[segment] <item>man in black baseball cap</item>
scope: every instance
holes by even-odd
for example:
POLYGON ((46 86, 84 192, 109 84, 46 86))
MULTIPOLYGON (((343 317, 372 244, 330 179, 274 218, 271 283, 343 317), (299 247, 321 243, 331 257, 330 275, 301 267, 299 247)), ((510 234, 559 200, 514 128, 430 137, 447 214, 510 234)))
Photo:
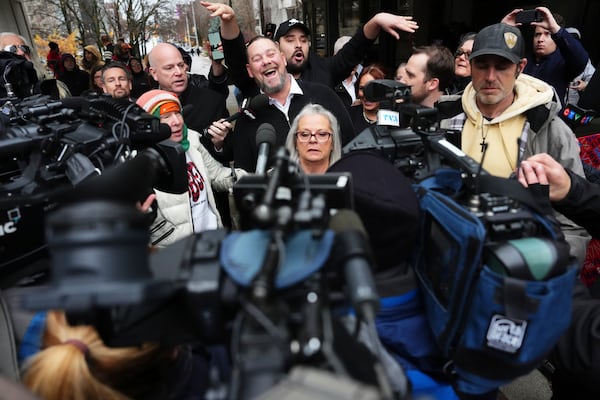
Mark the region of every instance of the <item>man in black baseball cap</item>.
POLYGON ((332 88, 348 76, 355 66, 362 62, 363 57, 382 29, 388 32, 395 30, 414 31, 418 26, 408 17, 403 17, 385 13, 378 13, 361 28, 359 28, 349 43, 333 57, 321 57, 310 50, 310 37, 311 33, 307 25, 295 18, 290 19, 280 24, 274 36, 275 40, 279 42, 280 48, 285 55, 287 62, 287 69, 295 78, 322 83, 332 88))
MULTIPOLYGON (((465 89, 461 97, 453 96, 442 97, 438 104, 441 117, 440 128, 458 130, 461 134, 449 135, 448 139, 477 161, 483 163, 483 168, 492 175, 510 177, 519 166, 519 161, 538 153, 548 153, 565 167, 584 177, 583 168, 579 154, 579 144, 573 132, 559 116, 561 105, 556 101, 555 90, 547 83, 522 72, 528 61, 523 55, 525 43, 518 27, 502 23, 484 27, 475 37, 470 58, 472 81, 465 89)), ((562 216, 558 216, 561 226, 571 247, 571 254, 583 260, 589 238, 583 229, 562 216)))
POLYGON ((280 24, 278 28, 275 33, 274 38, 277 42, 283 36, 285 36, 289 32, 294 29, 300 29, 306 36, 310 36, 310 31, 308 27, 301 21, 297 19, 293 18, 280 24))

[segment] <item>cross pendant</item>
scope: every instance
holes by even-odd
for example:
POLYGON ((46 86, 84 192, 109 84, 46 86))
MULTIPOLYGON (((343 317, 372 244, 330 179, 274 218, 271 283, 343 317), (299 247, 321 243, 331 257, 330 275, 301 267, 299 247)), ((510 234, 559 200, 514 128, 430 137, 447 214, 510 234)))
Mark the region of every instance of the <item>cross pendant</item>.
POLYGON ((483 139, 480 143, 481 148, 481 152, 484 153, 487 148, 487 144, 488 145, 485 141, 485 139, 483 139))

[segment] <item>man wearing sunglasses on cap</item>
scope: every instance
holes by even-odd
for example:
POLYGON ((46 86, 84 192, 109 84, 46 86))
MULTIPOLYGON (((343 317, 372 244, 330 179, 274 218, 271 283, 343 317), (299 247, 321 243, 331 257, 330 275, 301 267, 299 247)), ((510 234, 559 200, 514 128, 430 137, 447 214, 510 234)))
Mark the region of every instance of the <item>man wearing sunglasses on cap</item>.
POLYGON ((34 66, 30 47, 25 44, 25 39, 21 36, 15 33, 9 32, 0 32, 0 98, 15 96, 19 98, 24 98, 33 95, 38 88, 39 78, 37 71, 34 66))
MULTIPOLYGON (((47 95, 56 100, 64 98, 70 95, 68 89, 64 83, 55 79, 47 79, 44 66, 39 63, 39 59, 34 56, 32 48, 27 44, 26 39, 22 36, 12 32, 0 32, 0 73, 5 73, 7 68, 10 68, 9 74, 5 77, 12 83, 16 97, 22 98, 37 94, 47 95)), ((6 97, 4 74, 0 79, 0 98, 6 97)))
POLYGON ((31 62, 32 59, 31 53, 31 49, 26 43, 25 39, 21 36, 11 32, 4 32, 0 34, 0 50, 10 52, 24 57, 31 62))

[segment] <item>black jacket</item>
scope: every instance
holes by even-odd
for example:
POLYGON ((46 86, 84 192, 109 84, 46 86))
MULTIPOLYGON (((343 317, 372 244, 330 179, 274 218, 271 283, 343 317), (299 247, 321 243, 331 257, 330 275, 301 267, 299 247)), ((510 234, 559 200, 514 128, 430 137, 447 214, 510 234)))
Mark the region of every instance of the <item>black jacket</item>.
POLYGON ((341 82, 339 83, 333 87, 334 91, 342 101, 349 111, 351 110, 353 102, 352 98, 342 83, 341 82))
POLYGON ((587 230, 594 238, 600 238, 600 185, 592 183, 586 179, 569 171, 568 171, 571 178, 571 187, 569 193, 562 201, 553 203, 554 208, 587 230))
MULTIPOLYGON (((226 102, 223 94, 217 92, 206 87, 201 88, 188 84, 186 90, 179 96, 183 109, 183 114, 185 122, 188 127, 202 134, 203 130, 209 127, 213 121, 228 117, 229 113, 226 107, 226 102)), ((201 142, 216 159, 222 162, 226 161, 231 158, 230 154, 216 152, 210 138, 205 137, 201 137, 201 142)))
POLYGON ((592 298, 589 293, 589 289, 578 281, 575 287, 572 308, 571 324, 569 328, 562 336, 549 358, 555 369, 552 379, 552 385, 554 394, 553 399, 600 399, 600 383, 597 379, 600 375, 600 299, 592 298))
POLYGON ((152 83, 149 77, 148 73, 142 70, 142 71, 137 73, 131 72, 132 78, 132 86, 131 97, 135 98, 139 98, 143 93, 152 89, 152 83))
POLYGON ((369 128, 373 125, 366 121, 363 112, 363 108, 362 104, 358 104, 349 108, 349 114, 353 124, 355 136, 361 133, 365 130, 369 128))
POLYGON ((68 88, 71 95, 74 96, 80 96, 82 92, 89 89, 90 79, 88 72, 81 70, 76 65, 74 70, 70 71, 65 70, 58 75, 58 79, 65 83, 68 88))
MULTIPOLYGON (((564 333, 555 349, 549 358, 556 369, 552 377, 554 399, 600 399, 600 383, 597 379, 600 375, 600 299, 592 297, 588 288, 579 282, 575 288, 572 309, 572 321, 568 330, 564 333)), ((600 186, 568 171, 571 177, 571 188, 566 198, 559 202, 553 203, 554 207, 569 218, 587 229, 593 237, 600 238, 600 186)))
POLYGON ((342 145, 350 141, 354 134, 353 126, 345 106, 330 88, 320 84, 303 81, 297 81, 304 94, 296 95, 292 98, 288 113, 289 119, 278 109, 274 105, 270 105, 257 113, 255 121, 244 117, 237 121, 233 134, 228 135, 227 139, 232 138, 233 154, 236 167, 251 171, 255 170, 257 157, 256 132, 261 123, 270 123, 274 127, 277 134, 276 145, 271 150, 273 155, 275 149, 285 145, 285 141, 290 127, 290 123, 306 104, 311 103, 320 104, 335 115, 340 125, 342 145))
POLYGON ((188 84, 202 88, 207 87, 205 88, 211 89, 223 95, 226 100, 229 94, 229 74, 228 69, 229 68, 225 67, 225 71, 221 76, 216 76, 213 74, 212 67, 209 71, 208 77, 204 76, 206 75, 188 73, 188 84))

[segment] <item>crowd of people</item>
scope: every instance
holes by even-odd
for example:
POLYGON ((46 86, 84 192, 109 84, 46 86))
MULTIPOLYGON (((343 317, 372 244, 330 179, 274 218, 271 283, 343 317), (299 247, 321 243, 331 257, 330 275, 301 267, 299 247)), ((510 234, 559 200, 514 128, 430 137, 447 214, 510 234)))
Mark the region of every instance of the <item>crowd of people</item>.
POLYGON ((128 67, 132 74, 133 80, 133 89, 134 97, 138 97, 146 91, 157 87, 156 82, 151 79, 141 59, 132 53, 132 47, 121 39, 114 45, 108 35, 103 35, 101 39, 102 44, 100 48, 96 45, 84 45, 82 52, 82 58, 78 61, 76 55, 66 52, 62 52, 58 44, 52 40, 48 44, 49 50, 46 56, 46 66, 49 71, 56 79, 64 84, 68 90, 61 97, 86 95, 93 93, 102 94, 100 81, 94 77, 103 66, 113 61, 119 61, 128 67))
MULTIPOLYGON (((200 2, 219 21, 225 61, 212 60, 209 76, 191 75, 191 56, 174 44, 160 43, 150 50, 145 61, 133 54, 131 46, 121 40, 114 45, 108 35, 102 37, 102 48, 85 45, 80 65, 72 54, 61 52, 56 42, 50 42, 47 63, 55 78, 56 96, 104 95, 139 106, 171 128, 171 140, 180 143, 185 152, 188 192, 174 195, 155 190, 136 205, 141 212, 153 215, 149 228, 152 248, 163 248, 191 234, 223 227, 235 228, 229 195, 238 177, 254 172, 259 152, 256 143, 258 127, 267 122, 275 128, 276 138, 273 148, 285 147, 296 170, 304 175, 347 171, 353 174, 358 215, 364 220, 374 254, 377 288, 386 304, 418 293, 417 282, 410 270, 409 249, 413 246, 418 217, 417 201, 403 175, 384 167, 370 155, 343 155, 343 146, 378 122, 382 104, 365 98, 364 89, 371 80, 392 79, 411 88, 412 103, 437 110, 437 123, 447 134, 447 139, 494 176, 518 179, 524 186, 549 185, 549 199, 571 250, 571 255, 583 263, 591 235, 598 238, 599 187, 587 180, 575 133, 560 116, 565 104, 575 101, 570 94, 585 91, 586 83, 595 76, 587 50, 559 16, 545 7, 537 7, 541 19, 526 26, 516 21, 521 9, 510 11, 500 22, 462 35, 454 51, 438 43, 415 47, 408 58, 393 68, 377 63, 365 64, 365 55, 383 32, 399 40, 401 32, 414 33, 420 26, 410 17, 378 12, 352 35, 340 39, 331 57, 320 57, 310 49, 310 28, 295 18, 281 23, 271 36, 243 37, 234 9, 225 3, 200 2), (268 98, 268 106, 254 112, 254 119, 243 116, 230 122, 226 101, 232 83, 247 100, 261 94, 268 98), (526 44, 522 29, 533 30, 533 43, 526 44)), ((119 370, 167 380, 162 389, 175 385, 167 367, 205 356, 185 347, 165 348, 150 345, 117 353, 101 347, 96 333, 70 328, 63 314, 53 311, 43 315, 46 332, 38 326, 33 356, 25 362, 24 384, 39 395, 64 398, 44 387, 56 377, 41 378, 52 366, 72 364, 101 363, 103 367, 75 373, 82 397, 113 398, 113 390, 135 398, 137 387, 102 368, 120 364, 119 370), (44 355, 53 353, 52 364, 44 363, 44 355), (143 366, 157 368, 154 376, 143 366), (59 359, 60 351, 72 356, 59 359)), ((548 358, 555 368, 555 399, 599 395, 600 389, 593 378, 600 372, 600 334, 595 326, 600 317, 600 302, 579 284, 574 297, 573 325, 548 358)), ((440 399, 461 398, 446 378, 418 301, 412 299, 404 305, 419 315, 378 322, 381 338, 392 366, 397 362, 411 379, 412 392, 440 399), (408 327, 413 336, 397 333, 408 327)), ((31 61, 31 49, 20 35, 0 33, 0 49, 31 61)), ((389 376, 392 386, 402 386, 396 376, 389 376)), ((198 397, 208 388, 194 388, 198 397)), ((492 399, 496 391, 477 398, 492 399)))

